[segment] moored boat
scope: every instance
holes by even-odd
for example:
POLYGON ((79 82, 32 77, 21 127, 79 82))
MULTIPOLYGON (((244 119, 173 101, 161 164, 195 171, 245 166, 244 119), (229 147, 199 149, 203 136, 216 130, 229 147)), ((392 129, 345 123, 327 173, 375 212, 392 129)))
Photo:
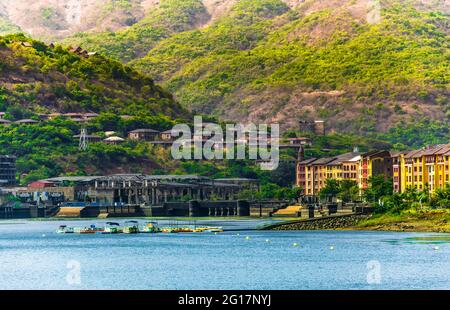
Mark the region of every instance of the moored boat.
POLYGON ((103 234, 118 234, 123 232, 123 229, 121 228, 119 223, 113 222, 107 222, 104 229, 103 234))
POLYGON ((152 222, 147 222, 143 227, 139 229, 139 233, 157 233, 161 232, 161 230, 157 225, 156 223, 152 222))
POLYGON ((73 227, 69 227, 65 225, 60 225, 56 232, 60 234, 74 233, 74 229, 73 227))
POLYGON ((91 234, 102 233, 104 230, 104 228, 97 227, 94 225, 92 225, 88 227, 75 227, 74 229, 74 233, 83 234, 91 234))
POLYGON ((136 221, 126 221, 124 225, 125 225, 123 229, 123 233, 126 234, 135 234, 139 233, 139 223, 136 221))
POLYGON ((217 233, 224 232, 224 230, 220 227, 215 227, 211 228, 207 230, 204 231, 206 232, 212 232, 217 233))
POLYGON ((196 232, 223 232, 223 231, 222 227, 199 227, 194 230, 196 232))

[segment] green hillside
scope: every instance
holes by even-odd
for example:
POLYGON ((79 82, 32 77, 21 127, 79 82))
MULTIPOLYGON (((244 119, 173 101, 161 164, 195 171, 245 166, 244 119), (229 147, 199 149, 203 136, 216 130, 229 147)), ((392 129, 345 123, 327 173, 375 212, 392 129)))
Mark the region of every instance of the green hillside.
POLYGON ((92 55, 87 58, 78 55, 60 46, 50 47, 38 41, 34 41, 21 35, 15 35, 0 38, 0 110, 7 111, 20 110, 25 113, 68 112, 100 112, 104 111, 135 115, 163 115, 174 118, 186 115, 186 111, 177 103, 173 99, 171 95, 155 85, 152 79, 118 62, 99 55, 92 55))
MULTIPOLYGON (((146 24, 142 22, 114 34, 89 35, 75 42, 95 50, 99 50, 126 61, 135 58, 130 64, 140 71, 150 75, 172 92, 180 103, 193 110, 214 114, 226 119, 260 121, 280 121, 285 128, 296 128, 298 119, 325 119, 330 130, 357 133, 383 132, 402 122, 411 123, 418 119, 440 123, 449 121, 449 15, 433 6, 426 6, 419 0, 382 0, 381 22, 372 24, 367 23, 367 1, 359 0, 322 1, 310 0, 292 8, 280 0, 240 0, 217 21, 204 27, 188 30, 195 25, 189 18, 188 27, 174 31, 165 29, 163 35, 147 36, 148 41, 134 38, 142 31, 161 26, 149 16, 146 24), (103 48, 101 42, 106 42, 113 47, 103 48), (148 54, 141 58, 142 51, 148 49, 148 54)), ((198 12, 202 11, 201 1, 188 1, 185 7, 198 12)), ((170 12, 177 1, 163 0, 160 5, 170 12)))
MULTIPOLYGON (((83 125, 90 133, 105 138, 105 131, 115 131, 117 136, 126 137, 129 131, 139 128, 151 128, 159 130, 166 130, 172 127, 176 122, 190 120, 190 114, 172 99, 170 95, 154 84, 153 80, 116 61, 97 55, 82 57, 60 46, 52 47, 30 39, 22 35, 0 37, 0 112, 6 112, 5 119, 12 121, 24 118, 39 120, 39 113, 62 112, 97 112, 100 116, 83 125), (121 115, 130 116, 124 119, 121 115)), ((160 154, 161 150, 154 150, 147 144, 128 141, 120 145, 109 145, 102 143, 92 143, 87 151, 78 151, 78 140, 73 137, 80 133, 81 124, 64 118, 58 117, 52 120, 42 120, 37 124, 25 125, 12 122, 8 125, 0 125, 0 154, 17 155, 17 167, 22 183, 49 177, 68 174, 93 174, 131 172, 149 172, 159 168, 169 154, 160 154)))
POLYGON ((163 0, 159 6, 153 10, 144 18, 130 27, 114 32, 104 32, 92 34, 88 33, 78 33, 73 37, 63 40, 64 44, 73 46, 80 45, 89 50, 97 51, 126 62, 143 56, 160 41, 167 38, 176 33, 186 31, 194 28, 199 22, 208 18, 208 13, 200 0, 163 0))

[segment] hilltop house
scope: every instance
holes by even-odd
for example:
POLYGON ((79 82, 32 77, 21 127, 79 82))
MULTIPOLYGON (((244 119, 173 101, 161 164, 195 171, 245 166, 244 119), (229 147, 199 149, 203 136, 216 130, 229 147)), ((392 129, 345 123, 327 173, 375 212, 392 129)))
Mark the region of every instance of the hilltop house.
POLYGON ((1 119, 0 117, 0 125, 7 126, 11 124, 11 121, 5 119, 1 119))
POLYGON ((167 130, 165 131, 164 131, 160 133, 160 137, 162 141, 169 141, 173 140, 171 133, 171 130, 167 130))
POLYGON ((115 145, 118 144, 122 143, 126 140, 122 138, 117 136, 111 136, 103 140, 104 143, 109 144, 115 145))
POLYGON ((40 122, 35 120, 29 119, 21 119, 23 120, 19 120, 14 123, 23 124, 36 124, 40 122))
POLYGON ((129 139, 133 140, 142 141, 155 141, 159 134, 159 131, 158 131, 151 129, 138 129, 131 131, 128 135, 129 139))

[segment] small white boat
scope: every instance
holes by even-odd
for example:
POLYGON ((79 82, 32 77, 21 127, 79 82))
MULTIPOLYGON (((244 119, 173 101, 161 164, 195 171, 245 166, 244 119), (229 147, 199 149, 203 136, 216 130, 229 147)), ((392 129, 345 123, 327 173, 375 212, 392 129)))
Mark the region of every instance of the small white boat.
POLYGON ((69 227, 65 225, 60 225, 56 232, 60 234, 74 233, 74 229, 73 227, 69 227))

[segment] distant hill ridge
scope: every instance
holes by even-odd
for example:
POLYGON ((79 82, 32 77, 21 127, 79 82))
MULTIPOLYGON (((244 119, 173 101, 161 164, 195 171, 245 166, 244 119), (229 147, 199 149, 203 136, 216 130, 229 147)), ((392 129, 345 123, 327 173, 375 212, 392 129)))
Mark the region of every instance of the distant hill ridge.
MULTIPOLYGON (((169 90, 182 105, 194 111, 217 115, 224 119, 263 122, 280 122, 284 128, 297 128, 299 119, 325 119, 329 131, 342 131, 360 134, 383 132, 402 123, 413 124, 418 120, 424 119, 444 124, 450 122, 449 85, 449 2, 436 0, 381 0, 379 13, 376 0, 207 0, 96 0, 97 6, 83 6, 81 21, 78 26, 55 23, 62 13, 38 9, 39 5, 51 6, 54 0, 37 0, 29 11, 46 15, 53 25, 39 27, 31 32, 37 33, 46 28, 42 37, 65 38, 62 42, 67 45, 77 45, 115 58, 150 76, 169 90), (97 23, 90 23, 89 14, 97 15, 97 23)), ((18 21, 18 17, 10 11, 9 18, 18 21)), ((18 7, 25 0, 18 0, 18 7)), ((23 22, 21 28, 28 31, 23 22)))

